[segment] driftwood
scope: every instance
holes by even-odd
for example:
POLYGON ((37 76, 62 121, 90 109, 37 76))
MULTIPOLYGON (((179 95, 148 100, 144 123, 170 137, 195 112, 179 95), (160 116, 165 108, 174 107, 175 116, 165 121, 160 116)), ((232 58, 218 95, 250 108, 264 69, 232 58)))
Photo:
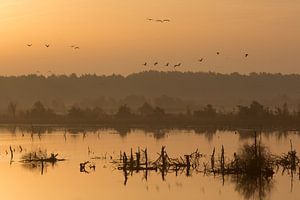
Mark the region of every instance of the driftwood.
POLYGON ((177 158, 171 158, 169 157, 165 147, 163 146, 157 158, 153 161, 149 160, 147 149, 142 150, 138 149, 134 154, 132 148, 129 155, 124 152, 120 152, 120 159, 111 160, 118 170, 122 170, 124 173, 125 180, 124 184, 126 184, 129 176, 135 173, 144 172, 144 178, 147 180, 149 172, 153 171, 161 174, 163 181, 168 173, 175 173, 176 177, 179 174, 185 173, 186 176, 190 176, 194 173, 203 173, 206 175, 212 174, 214 175, 218 174, 224 179, 224 175, 231 175, 255 177, 263 177, 267 179, 272 178, 276 168, 282 167, 283 171, 288 170, 294 173, 299 169, 299 180, 300 178, 300 159, 297 157, 296 152, 291 143, 291 149, 288 153, 281 156, 277 156, 270 153, 267 148, 258 141, 255 134, 254 144, 246 144, 240 149, 238 153, 234 153, 233 158, 229 159, 226 159, 224 146, 222 145, 219 157, 219 161, 215 161, 215 148, 214 148, 209 162, 204 158, 208 157, 204 155, 197 150, 187 155, 181 156, 177 158))
POLYGON ((54 165, 58 162, 60 161, 64 161, 65 159, 58 158, 58 154, 56 154, 52 153, 48 156, 46 151, 42 151, 40 150, 38 151, 30 152, 23 155, 21 159, 21 162, 26 166, 29 168, 33 169, 36 168, 41 168, 41 174, 43 174, 44 170, 45 167, 49 164, 54 165))
POLYGON ((80 172, 86 173, 90 173, 91 170, 95 171, 96 167, 97 166, 89 161, 84 161, 86 162, 80 163, 80 172))

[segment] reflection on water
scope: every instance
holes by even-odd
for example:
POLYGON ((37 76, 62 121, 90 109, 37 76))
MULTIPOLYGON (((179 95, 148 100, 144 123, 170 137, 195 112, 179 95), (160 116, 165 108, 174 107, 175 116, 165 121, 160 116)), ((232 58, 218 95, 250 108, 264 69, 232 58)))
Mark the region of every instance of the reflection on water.
POLYGON ((271 192, 274 186, 274 180, 272 179, 263 177, 262 175, 258 176, 251 176, 243 175, 241 176, 232 176, 232 182, 235 186, 235 190, 241 194, 244 198, 245 199, 259 199, 261 200, 266 199, 271 192))
MULTIPOLYGON (((116 129, 83 128, 41 127, 34 126, 18 128, 0 128, 0 174, 6 182, 0 182, 0 191, 4 199, 93 199, 97 198, 112 199, 138 199, 180 199, 188 197, 192 199, 288 199, 298 199, 300 186, 297 168, 296 171, 278 169, 273 178, 262 176, 250 176, 243 174, 229 174, 211 173, 211 161, 212 149, 216 149, 216 168, 219 167, 220 154, 223 144, 225 149, 225 163, 230 163, 236 152, 244 143, 253 141, 253 131, 245 130, 227 131, 223 130, 205 129, 191 130, 148 129, 144 130, 124 128, 116 129), (115 162, 119 163, 124 157, 123 152, 127 152, 128 165, 125 170, 116 170, 115 162), (171 160, 173 164, 164 166, 161 147, 165 145, 168 151, 166 158, 171 160), (132 167, 132 171, 127 169, 130 167, 131 149, 133 149, 134 162, 140 162, 141 169, 132 167), (202 160, 198 162, 198 167, 191 155, 197 148, 202 160), (147 149, 149 163, 145 165, 144 150, 147 149), (50 162, 59 155, 58 159, 67 159, 63 162, 50 162), (61 191, 62 187, 64 192, 57 198, 54 191, 61 191), (157 168, 150 164, 156 161, 160 163, 157 168), (26 154, 31 162, 23 162, 26 154), (137 161, 137 151, 141 154, 141 159, 137 161), (11 159, 11 150, 14 154, 11 159), (124 176, 126 185, 124 187, 124 176)), ((271 152, 278 155, 290 150, 290 138, 296 150, 300 149, 300 138, 298 132, 262 132, 260 136, 265 145, 269 147, 271 152)))
MULTIPOLYGON (((21 158, 21 162, 22 162, 24 167, 28 169, 34 169, 32 170, 39 169, 41 170, 41 175, 43 175, 45 168, 46 170, 49 165, 51 165, 53 168, 58 162, 63 161, 66 159, 58 158, 58 154, 50 153, 52 154, 48 155, 46 150, 44 150, 38 149, 40 150, 30 152, 23 154, 21 158)), ((20 148, 22 148, 21 145, 20 148)))

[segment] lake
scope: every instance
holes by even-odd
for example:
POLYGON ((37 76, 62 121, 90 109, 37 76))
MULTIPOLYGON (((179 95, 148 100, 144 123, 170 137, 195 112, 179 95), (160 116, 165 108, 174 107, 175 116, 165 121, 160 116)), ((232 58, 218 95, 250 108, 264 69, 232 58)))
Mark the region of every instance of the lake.
MULTIPOLYGON (((139 148, 147 148, 150 160, 157 158, 162 146, 166 146, 169 157, 177 157, 192 153, 197 149, 204 155, 210 156, 214 147, 216 148, 216 155, 220 154, 221 146, 224 145, 226 159, 232 157, 244 144, 253 142, 253 131, 247 130, 226 131, 222 130, 205 131, 167 129, 155 130, 130 129, 120 130, 110 129, 66 128, 51 128, 47 129, 35 127, 32 132, 27 129, 3 127, 0 130, 0 174, 2 180, 0 184, 1 199, 46 200, 60 199, 69 200, 102 199, 143 199, 147 200, 160 199, 216 199, 236 200, 241 199, 265 199, 280 200, 285 199, 294 200, 299 199, 300 193, 300 184, 298 172, 292 175, 287 172, 282 173, 281 168, 276 172, 271 180, 261 182, 241 183, 237 182, 234 176, 225 176, 223 181, 222 176, 191 172, 191 176, 186 176, 185 172, 181 172, 176 175, 172 173, 167 173, 163 181, 160 171, 150 171, 146 179, 143 171, 129 175, 125 185, 123 170, 118 170, 112 159, 118 159, 121 151, 130 152, 131 148, 135 151, 139 148), (27 165, 20 161, 23 155, 40 149, 59 154, 58 156, 67 160, 52 164, 45 165, 42 172, 40 166, 27 165), (87 169, 88 173, 80 172, 79 164, 88 160, 95 165, 95 169, 87 169), (14 156, 11 161, 10 146, 14 152, 14 156)), ((259 133, 261 140, 273 154, 287 153, 290 149, 290 140, 292 140, 293 146, 296 150, 300 150, 300 133, 295 131, 273 131, 259 133)))

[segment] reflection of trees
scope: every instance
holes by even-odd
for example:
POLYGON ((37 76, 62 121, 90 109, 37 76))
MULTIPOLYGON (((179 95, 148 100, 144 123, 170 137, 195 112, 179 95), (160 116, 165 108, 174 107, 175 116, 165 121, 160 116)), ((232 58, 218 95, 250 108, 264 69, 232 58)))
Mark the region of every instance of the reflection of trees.
POLYGON ((258 176, 240 175, 238 176, 234 176, 232 177, 232 181, 235 185, 235 190, 239 193, 246 199, 257 199, 262 200, 267 198, 274 186, 274 182, 273 179, 269 179, 262 176, 263 175, 258 176))
MULTIPOLYGON (((34 137, 36 133, 40 139, 44 133, 51 133, 57 131, 63 131, 67 133, 71 133, 72 137, 76 137, 78 135, 88 133, 95 133, 106 130, 113 129, 122 137, 127 136, 134 128, 126 125, 126 124, 122 125, 98 126, 79 125, 69 126, 53 126, 35 125, 13 126, 7 126, 2 128, 13 134, 17 133, 19 131, 26 133, 31 133, 34 137)), ((218 130, 223 132, 228 131, 235 131, 235 133, 239 134, 239 138, 242 140, 246 140, 252 138, 254 135, 254 129, 241 129, 227 128, 215 126, 208 126, 204 127, 197 127, 177 128, 176 130, 194 131, 197 135, 204 135, 206 139, 210 142, 214 139, 213 138, 218 130)), ((170 127, 158 126, 148 126, 142 127, 137 128, 143 131, 147 134, 148 133, 153 134, 156 139, 160 139, 165 137, 167 132, 174 129, 170 127)), ((272 136, 274 135, 279 141, 283 138, 286 139, 291 132, 284 130, 274 130, 271 129, 267 130, 263 130, 260 134, 266 137, 272 136)), ((299 135, 300 132, 293 132, 299 135)))
POLYGON ((236 174, 232 181, 236 183, 235 188, 245 199, 265 199, 270 192, 273 186, 272 178, 274 173, 274 164, 275 160, 269 151, 267 147, 262 144, 260 140, 258 143, 256 132, 255 132, 253 144, 246 144, 239 150, 238 154, 234 153, 234 159, 231 164, 235 167, 236 174))
POLYGON ((131 131, 131 128, 125 127, 114 127, 114 128, 117 132, 122 138, 126 137, 131 131))
POLYGON ((149 128, 149 127, 142 130, 146 133, 144 134, 153 134, 153 137, 158 140, 162 139, 166 137, 168 131, 167 129, 157 128, 149 128))
POLYGON ((168 133, 163 129, 158 129, 154 131, 153 130, 153 135, 155 139, 159 140, 165 138, 166 137, 166 133, 168 133))
POLYGON ((194 130, 196 135, 197 134, 202 135, 202 133, 209 142, 211 142, 212 141, 215 134, 216 134, 217 128, 211 127, 212 128, 206 127, 204 128, 195 128, 194 130))

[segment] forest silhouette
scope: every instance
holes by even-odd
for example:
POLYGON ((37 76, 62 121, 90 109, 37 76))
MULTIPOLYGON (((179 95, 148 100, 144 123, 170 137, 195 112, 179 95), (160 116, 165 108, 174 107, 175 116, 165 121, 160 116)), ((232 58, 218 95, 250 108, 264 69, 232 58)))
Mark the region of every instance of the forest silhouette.
POLYGON ((140 107, 146 102, 161 108, 170 113, 181 113, 186 111, 187 107, 193 110, 197 110, 208 104, 214 105, 217 108, 226 111, 230 111, 238 105, 248 105, 253 101, 257 101, 269 107, 275 107, 287 103, 290 110, 297 110, 300 103, 300 75, 292 74, 286 75, 280 74, 258 73, 252 73, 248 75, 242 75, 237 73, 227 74, 223 74, 208 72, 168 72, 148 71, 125 76, 117 75, 101 76, 89 74, 79 76, 75 74, 67 75, 57 75, 45 76, 41 75, 5 76, 0 77, 0 113, 7 113, 7 105, 11 103, 16 104, 19 110, 23 110, 30 109, 34 102, 40 101, 47 107, 58 113, 66 114, 71 107, 75 105, 82 109, 99 107, 108 113, 115 113, 121 105, 126 104, 136 111, 140 107))
POLYGON ((39 100, 30 109, 17 111, 17 104, 10 103, 8 106, 8 112, 0 116, 0 123, 27 124, 83 124, 100 125, 110 127, 120 126, 135 127, 149 127, 147 126, 176 128, 204 126, 223 127, 264 128, 283 128, 298 129, 300 122, 300 112, 290 112, 287 104, 271 109, 263 105, 254 100, 249 106, 238 105, 236 110, 225 112, 218 110, 209 104, 197 110, 192 111, 188 107, 185 113, 168 113, 162 108, 157 106, 155 107, 148 103, 144 103, 137 111, 132 110, 127 104, 121 105, 115 113, 109 114, 99 107, 87 108, 83 109, 74 105, 64 114, 57 113, 53 110, 44 106, 39 100))

